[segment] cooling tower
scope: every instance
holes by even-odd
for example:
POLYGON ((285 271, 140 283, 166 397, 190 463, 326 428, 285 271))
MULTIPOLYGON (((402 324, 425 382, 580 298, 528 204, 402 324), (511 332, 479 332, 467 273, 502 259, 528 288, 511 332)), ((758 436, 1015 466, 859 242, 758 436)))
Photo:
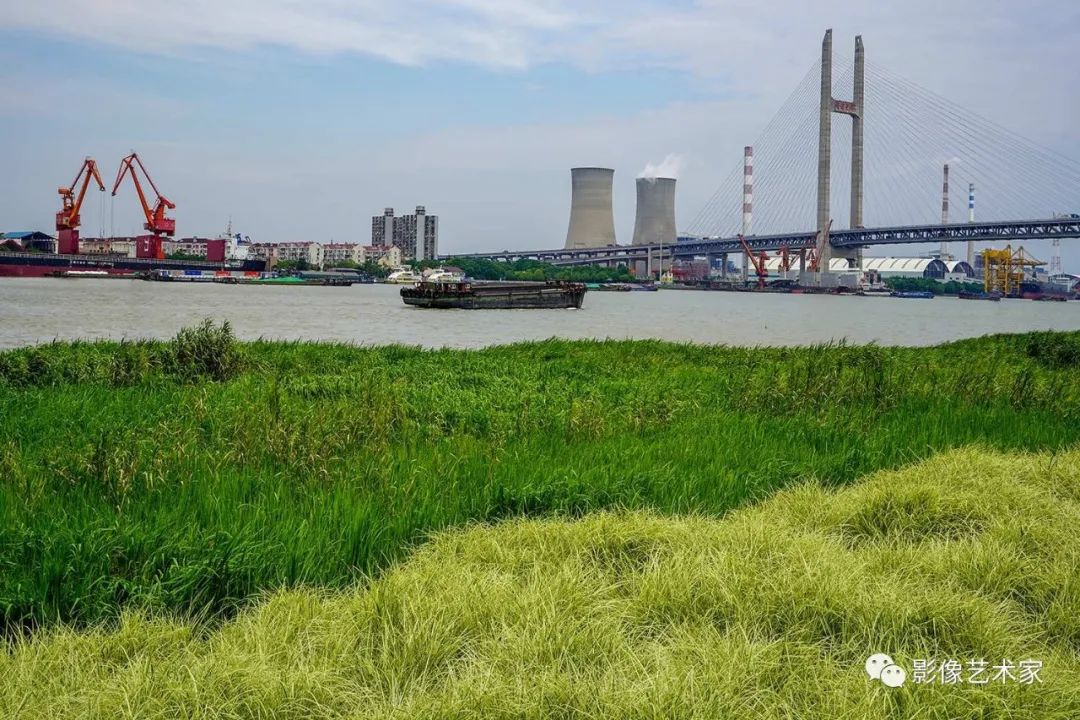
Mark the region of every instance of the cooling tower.
POLYGON ((612 194, 614 169, 598 168, 572 168, 572 192, 571 211, 565 249, 589 248, 609 246, 616 244, 613 216, 612 194))
POLYGON ((637 207, 633 241, 633 245, 672 244, 676 243, 675 194, 676 180, 672 178, 637 178, 637 207))

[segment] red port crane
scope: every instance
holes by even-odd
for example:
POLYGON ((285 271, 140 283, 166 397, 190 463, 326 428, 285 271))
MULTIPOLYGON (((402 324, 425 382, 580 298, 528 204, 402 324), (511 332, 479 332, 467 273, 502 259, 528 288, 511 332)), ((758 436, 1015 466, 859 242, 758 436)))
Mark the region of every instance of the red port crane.
POLYGON ((768 276, 768 271, 766 265, 769 256, 763 251, 755 254, 749 246, 741 233, 738 239, 745 253, 753 265, 758 279, 757 286, 760 289, 765 287, 768 276))
POLYGON ((78 253, 78 229, 81 223, 80 212, 91 179, 96 181, 100 191, 104 192, 105 188, 96 163, 92 158, 87 156, 70 186, 57 188, 62 200, 62 209, 56 215, 56 229, 58 233, 58 252, 65 254, 78 253))
POLYGON ((146 220, 144 227, 160 239, 161 236, 172 237, 175 231, 175 219, 165 217, 166 210, 175 208, 175 204, 160 193, 137 154, 133 152, 122 160, 112 192, 115 196, 124 177, 129 171, 136 189, 146 220), (152 210, 147 200, 136 170, 136 165, 141 171, 147 182, 156 195, 156 201, 152 210))

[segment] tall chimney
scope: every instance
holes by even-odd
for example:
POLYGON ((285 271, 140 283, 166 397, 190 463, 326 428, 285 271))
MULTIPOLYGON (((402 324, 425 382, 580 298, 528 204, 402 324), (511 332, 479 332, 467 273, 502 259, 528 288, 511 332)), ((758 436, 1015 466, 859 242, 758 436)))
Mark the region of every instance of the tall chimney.
POLYGON ((572 168, 572 194, 570 219, 565 248, 574 249, 602 247, 616 244, 613 216, 613 206, 612 195, 614 170, 609 168, 587 167, 572 168))
MULTIPOLYGON (((753 208, 753 146, 744 146, 744 182, 743 193, 742 234, 745 238, 750 235, 752 230, 753 208)), ((742 260, 742 278, 744 282, 748 279, 749 259, 744 252, 742 260)))
MULTIPOLYGON (((969 183, 969 196, 968 200, 969 214, 968 223, 975 223, 975 187, 974 183, 969 183)), ((967 243, 967 260, 968 264, 974 267, 974 241, 970 240, 967 243)))
MULTIPOLYGON (((942 216, 941 223, 943 226, 948 225, 949 219, 949 166, 946 162, 943 171, 942 208, 942 216)), ((940 246, 940 256, 943 261, 948 255, 948 244, 943 240, 940 246)))
POLYGON ((675 201, 676 180, 672 178, 638 178, 636 182, 637 196, 636 215, 632 245, 648 245, 655 244, 674 245, 676 240, 675 201))

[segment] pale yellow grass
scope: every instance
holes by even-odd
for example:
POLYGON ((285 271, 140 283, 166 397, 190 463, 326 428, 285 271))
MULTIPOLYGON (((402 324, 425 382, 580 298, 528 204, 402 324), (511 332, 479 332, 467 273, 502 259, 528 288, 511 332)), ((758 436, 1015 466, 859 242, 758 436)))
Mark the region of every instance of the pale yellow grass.
POLYGON ((0 653, 0 717, 5 718, 926 718, 1080 718, 1080 452, 1008 456, 978 448, 948 453, 902 471, 878 473, 845 490, 799 487, 722 519, 671 517, 642 513, 602 513, 575 520, 524 520, 442 534, 382 578, 346 593, 281 592, 218 629, 207 630, 168 620, 127 617, 119 628, 86 632, 51 630, 0 653), (914 685, 892 690, 867 679, 862 664, 871 652, 887 652, 910 670, 914 659, 1043 660, 1041 684, 914 685))

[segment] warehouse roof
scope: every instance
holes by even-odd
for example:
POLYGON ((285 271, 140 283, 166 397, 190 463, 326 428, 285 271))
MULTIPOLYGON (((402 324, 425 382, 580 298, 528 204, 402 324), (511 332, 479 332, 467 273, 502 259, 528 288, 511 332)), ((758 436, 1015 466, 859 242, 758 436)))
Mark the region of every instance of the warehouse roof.
POLYGON ((944 265, 940 260, 928 258, 864 258, 864 269, 869 270, 873 269, 882 272, 924 273, 933 263, 940 263, 944 265))
POLYGON ((39 231, 17 231, 15 232, 8 232, 0 233, 0 239, 7 240, 50 240, 54 237, 39 231))

